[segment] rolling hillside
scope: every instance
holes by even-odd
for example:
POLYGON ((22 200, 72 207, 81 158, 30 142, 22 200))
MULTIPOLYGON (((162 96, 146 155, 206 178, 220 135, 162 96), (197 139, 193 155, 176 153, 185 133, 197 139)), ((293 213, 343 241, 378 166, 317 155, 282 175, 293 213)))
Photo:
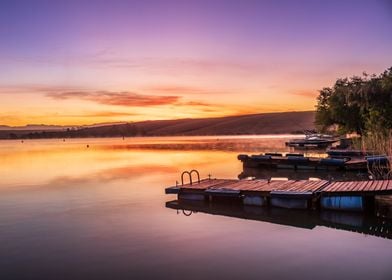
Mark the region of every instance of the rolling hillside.
POLYGON ((0 131, 0 138, 56 138, 79 137, 100 137, 123 136, 160 136, 183 135, 225 135, 258 134, 273 134, 296 133, 306 130, 314 129, 314 117, 315 113, 312 111, 296 112, 272 113, 257 114, 214 118, 190 119, 147 121, 94 127, 82 128, 74 130, 52 131, 0 131))

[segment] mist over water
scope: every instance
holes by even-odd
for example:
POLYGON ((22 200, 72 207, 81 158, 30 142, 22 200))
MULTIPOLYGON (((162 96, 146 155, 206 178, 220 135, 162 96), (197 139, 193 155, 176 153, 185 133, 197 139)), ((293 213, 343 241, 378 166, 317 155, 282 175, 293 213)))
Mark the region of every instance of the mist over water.
MULTIPOLYGON (((284 143, 290 135, 279 136, 127 138, 123 139, 88 139, 0 141, 0 279, 136 279, 140 278, 179 279, 310 279, 391 279, 392 240, 367 234, 333 228, 302 212, 275 211, 267 222, 263 212, 248 212, 240 219, 232 209, 214 209, 214 213, 196 205, 201 210, 188 216, 167 206, 167 202, 176 200, 176 196, 163 194, 165 187, 174 185, 183 170, 198 169, 202 177, 237 178, 243 172, 241 162, 237 160, 238 153, 289 152, 284 143)), ((350 219, 353 225, 364 221, 354 215, 350 219)), ((307 151, 307 155, 323 156, 323 152, 307 151)), ((336 221, 340 218, 328 214, 324 218, 336 221)))

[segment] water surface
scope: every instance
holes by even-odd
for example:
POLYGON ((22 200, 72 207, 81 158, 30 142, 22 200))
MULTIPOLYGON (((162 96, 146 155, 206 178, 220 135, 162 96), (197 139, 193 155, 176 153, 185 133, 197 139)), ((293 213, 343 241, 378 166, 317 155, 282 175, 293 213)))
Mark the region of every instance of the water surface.
MULTIPOLYGON (((372 235, 333 228, 314 219, 305 213, 293 214, 287 211, 270 213, 274 217, 267 220, 263 217, 268 214, 255 212, 238 218, 233 210, 216 213, 201 211, 188 216, 167 206, 167 202, 176 200, 176 196, 164 194, 164 188, 174 184, 183 170, 198 169, 204 178, 210 174, 214 177, 237 178, 242 172, 242 165, 236 158, 238 153, 253 152, 281 152, 288 151, 283 143, 288 136, 271 137, 178 137, 119 139, 87 139, 0 141, 0 279, 136 279, 140 278, 179 279, 308 279, 392 279, 392 240, 372 235), (308 221, 312 226, 303 226, 303 221, 308 221)), ((310 155, 322 153, 311 150, 310 155)), ((334 222, 340 218, 333 215, 334 222)), ((354 225, 358 218, 352 218, 354 225)))

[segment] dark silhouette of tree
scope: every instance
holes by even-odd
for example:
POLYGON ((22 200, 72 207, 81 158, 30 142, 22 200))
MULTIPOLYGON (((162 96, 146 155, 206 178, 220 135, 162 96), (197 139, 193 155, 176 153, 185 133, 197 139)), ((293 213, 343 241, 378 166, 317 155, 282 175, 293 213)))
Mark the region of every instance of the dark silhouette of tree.
POLYGON ((372 131, 379 131, 381 130, 386 132, 392 128, 392 67, 378 76, 364 73, 361 77, 357 76, 337 80, 332 88, 323 88, 320 92, 317 101, 316 123, 323 131, 333 125, 337 125, 340 132, 356 132, 359 134, 365 134, 372 131))

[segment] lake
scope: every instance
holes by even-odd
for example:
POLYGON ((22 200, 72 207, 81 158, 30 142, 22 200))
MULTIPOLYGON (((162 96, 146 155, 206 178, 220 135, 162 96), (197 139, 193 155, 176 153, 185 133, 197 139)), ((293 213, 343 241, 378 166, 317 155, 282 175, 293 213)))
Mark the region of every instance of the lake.
MULTIPOLYGON (((364 229, 353 231, 359 224, 368 222, 362 217, 350 214, 327 214, 320 218, 306 211, 287 212, 281 208, 266 212, 259 209, 241 209, 235 205, 214 209, 199 205, 180 205, 179 210, 175 210, 176 195, 164 195, 164 189, 179 180, 182 170, 198 169, 202 177, 237 178, 243 172, 241 162, 236 159, 239 153, 281 152, 290 151, 283 144, 290 135, 281 136, 181 137, 106 139, 69 139, 0 141, 0 279, 253 279, 392 279, 392 240, 367 233, 364 229), (185 210, 194 206, 198 211, 185 210), (349 221, 344 227, 339 221, 349 221)), ((323 156, 323 152, 312 151, 307 154, 323 156)))

